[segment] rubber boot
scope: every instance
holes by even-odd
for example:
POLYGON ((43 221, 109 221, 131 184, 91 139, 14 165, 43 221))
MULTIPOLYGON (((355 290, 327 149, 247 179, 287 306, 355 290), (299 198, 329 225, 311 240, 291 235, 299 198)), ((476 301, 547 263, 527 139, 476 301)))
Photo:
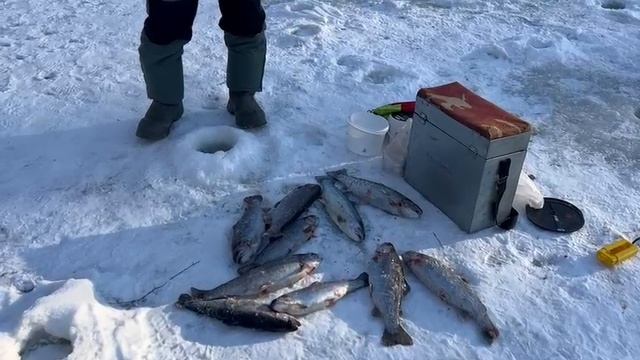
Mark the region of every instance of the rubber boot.
POLYGON ((237 126, 242 129, 249 129, 258 128, 266 125, 266 115, 255 99, 254 93, 248 92, 230 92, 229 97, 229 101, 227 105, 227 109, 231 114, 235 115, 236 123, 237 126))
POLYGON ((227 85, 229 89, 229 101, 226 108, 230 113, 235 115, 236 125, 241 128, 247 129, 261 127, 266 124, 266 115, 255 99, 255 93, 261 91, 264 71, 266 52, 266 39, 263 31, 253 37, 243 37, 233 35, 227 32, 225 36, 225 43, 228 49, 227 80, 227 85))
POLYGON ((168 136, 172 125, 175 121, 179 120, 183 113, 182 101, 184 94, 183 72, 182 61, 183 47, 186 41, 178 40, 165 45, 159 45, 151 42, 143 32, 139 49, 140 61, 146 85, 148 97, 153 100, 143 119, 139 122, 136 135, 141 138, 154 141, 162 139, 168 136))

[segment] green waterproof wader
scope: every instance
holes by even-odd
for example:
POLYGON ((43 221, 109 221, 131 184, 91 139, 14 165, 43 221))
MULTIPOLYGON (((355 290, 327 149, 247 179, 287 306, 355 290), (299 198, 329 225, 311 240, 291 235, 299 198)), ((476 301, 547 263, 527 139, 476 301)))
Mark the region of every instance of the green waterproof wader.
MULTIPOLYGON (((137 132, 138 136, 154 140, 167 136, 172 123, 178 120, 182 114, 182 102, 184 95, 184 85, 182 61, 183 47, 190 41, 192 34, 191 30, 198 4, 198 0, 147 0, 148 15, 141 37, 141 44, 139 48, 140 61, 146 85, 148 97, 153 100, 152 106, 140 123, 137 132)), ((262 90, 266 51, 266 39, 264 33, 264 13, 259 0, 219 0, 222 16, 220 25, 225 31, 224 41, 228 49, 227 80, 230 96, 229 110, 236 115, 236 121, 240 127, 254 127, 263 125, 265 121, 264 113, 253 97, 254 93, 262 90)))

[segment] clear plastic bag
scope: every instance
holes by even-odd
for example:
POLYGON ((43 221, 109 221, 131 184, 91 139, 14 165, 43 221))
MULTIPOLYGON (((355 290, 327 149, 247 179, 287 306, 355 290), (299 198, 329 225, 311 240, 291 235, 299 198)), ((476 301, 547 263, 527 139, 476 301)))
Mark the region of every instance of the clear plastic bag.
POLYGON ((383 149, 383 167, 385 170, 402 176, 407 155, 409 139, 412 121, 411 117, 401 114, 387 116, 390 126, 389 131, 383 149))
POLYGON ((535 209, 541 209, 544 205, 544 197, 533 181, 529 177, 523 170, 520 175, 518 183, 514 200, 513 207, 520 211, 522 211, 528 205, 535 209))

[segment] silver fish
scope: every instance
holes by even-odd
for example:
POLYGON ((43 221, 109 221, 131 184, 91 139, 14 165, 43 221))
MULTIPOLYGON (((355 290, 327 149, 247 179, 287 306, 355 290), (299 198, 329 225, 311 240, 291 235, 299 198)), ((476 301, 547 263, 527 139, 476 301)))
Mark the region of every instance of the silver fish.
POLYGON ((267 306, 253 299, 245 299, 230 297, 226 297, 207 301, 195 299, 187 294, 181 294, 176 305, 181 308, 185 308, 198 313, 217 319, 230 326, 239 326, 256 329, 275 332, 289 332, 297 330, 301 324, 297 319, 287 314, 279 313, 272 310, 267 306))
POLYGON ((351 239, 357 242, 362 242, 365 238, 365 232, 363 222, 359 213, 353 204, 334 184, 334 179, 326 176, 316 178, 322 187, 322 202, 329 216, 339 229, 351 239))
POLYGON ((403 259, 407 266, 425 286, 440 298, 444 302, 460 310, 474 319, 479 323, 488 340, 492 343, 499 335, 499 331, 490 317, 486 307, 464 278, 459 275, 450 267, 436 258, 413 251, 409 251, 403 254, 403 259))
POLYGON ((286 228, 282 237, 274 239, 257 255, 252 263, 239 268, 238 272, 241 274, 262 264, 288 256, 294 253, 308 241, 313 238, 318 225, 318 217, 314 215, 310 215, 305 217, 297 219, 296 221, 286 228))
POLYGON ((370 205, 380 209, 392 215, 410 218, 419 218, 423 213, 422 209, 410 199, 397 191, 392 189, 385 185, 364 179, 351 176, 348 175, 345 169, 335 171, 327 172, 327 175, 339 181, 345 187, 347 191, 358 199, 361 203, 370 205))
POLYGON ((315 282, 308 287, 283 295, 275 299, 271 304, 271 308, 276 311, 290 314, 296 316, 301 316, 333 306, 336 302, 348 294, 362 288, 368 286, 368 277, 367 273, 363 273, 355 279, 342 281, 322 282, 315 282))
POLYGON ((234 262, 240 264, 244 264, 252 261, 259 250, 263 240, 262 236, 265 231, 266 227, 264 219, 264 212, 262 208, 263 197, 259 195, 254 196, 246 197, 244 201, 245 208, 243 214, 236 224, 232 227, 232 253, 234 262))
POLYGON ((250 271, 210 290, 202 290, 191 287, 191 295, 195 298, 207 300, 228 296, 239 296, 264 295, 292 285, 315 271, 321 260, 319 255, 312 253, 305 254, 293 255, 283 259, 276 260, 250 270, 250 271))
POLYGON ((321 189, 319 185, 315 184, 305 184, 298 187, 289 193, 281 200, 268 212, 267 217, 270 226, 263 236, 268 239, 275 237, 281 236, 282 229, 296 219, 316 200, 321 196, 321 189))
POLYGON ((374 307, 372 314, 375 316, 381 316, 384 321, 385 329, 382 338, 382 343, 385 346, 404 345, 413 345, 413 340, 402 326, 400 318, 402 311, 401 309, 404 296, 408 293, 409 287, 405 279, 402 263, 393 245, 389 243, 384 243, 378 247, 371 263, 371 268, 369 272, 369 280, 370 292, 374 307))

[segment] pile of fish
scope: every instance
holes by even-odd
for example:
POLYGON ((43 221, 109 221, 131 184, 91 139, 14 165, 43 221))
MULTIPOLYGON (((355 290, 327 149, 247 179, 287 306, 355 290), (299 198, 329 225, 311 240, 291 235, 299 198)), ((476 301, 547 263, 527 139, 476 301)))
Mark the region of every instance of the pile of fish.
POLYGON ((366 238, 364 224, 355 204, 371 205, 395 216, 418 218, 423 214, 421 208, 405 196, 385 185, 348 175, 345 170, 337 170, 317 178, 318 184, 307 184, 296 187, 270 209, 264 210, 262 195, 250 196, 244 199, 244 212, 233 227, 231 243, 233 261, 239 265, 237 277, 209 290, 191 288, 190 293, 180 295, 177 306, 220 320, 226 324, 270 331, 296 331, 301 324, 297 318, 330 307, 348 294, 364 287, 369 287, 373 308, 372 315, 382 318, 384 325, 382 345, 413 345, 413 340, 401 324, 402 302, 410 290, 405 274, 405 266, 429 289, 445 302, 475 319, 492 342, 500 334, 489 315, 487 309, 465 280, 446 265, 435 258, 409 250, 400 257, 391 243, 384 243, 377 247, 368 270, 354 279, 313 283, 306 287, 275 297, 275 292, 292 286, 314 273, 322 261, 321 257, 314 253, 295 254, 298 250, 315 236, 320 221, 316 215, 302 215, 319 198, 331 221, 352 241, 361 242, 366 238))
POLYGON ((177 302, 177 306, 220 320, 225 324, 269 331, 284 332, 297 330, 301 323, 294 316, 301 316, 333 306, 336 302, 348 294, 368 285, 368 275, 364 273, 352 280, 324 282, 314 282, 310 286, 283 295, 269 301, 269 296, 276 291, 290 287, 315 272, 321 261, 320 255, 312 253, 291 255, 280 259, 270 261, 249 270, 235 278, 210 290, 191 289, 190 294, 181 294, 177 302))

